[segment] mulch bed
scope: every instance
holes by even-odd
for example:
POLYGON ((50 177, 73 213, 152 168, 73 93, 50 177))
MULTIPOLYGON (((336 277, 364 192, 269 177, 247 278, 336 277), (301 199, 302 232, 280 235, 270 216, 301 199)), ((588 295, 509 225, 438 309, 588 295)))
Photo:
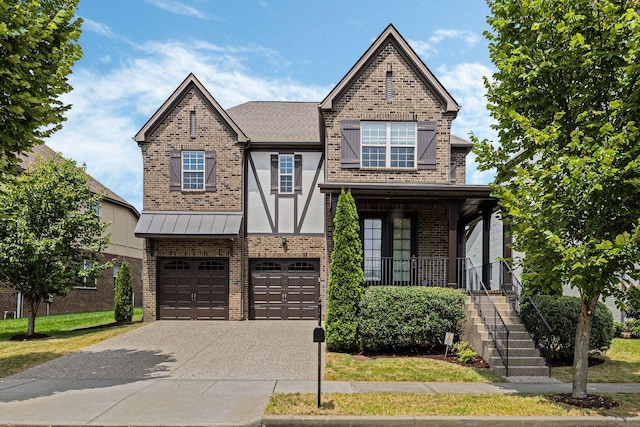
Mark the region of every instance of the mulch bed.
POLYGON ((560 394, 555 394, 547 397, 551 402, 564 404, 578 407, 586 409, 603 410, 608 410, 620 406, 620 403, 612 399, 606 397, 595 395, 589 395, 585 398, 575 398, 569 393, 564 393, 560 394))

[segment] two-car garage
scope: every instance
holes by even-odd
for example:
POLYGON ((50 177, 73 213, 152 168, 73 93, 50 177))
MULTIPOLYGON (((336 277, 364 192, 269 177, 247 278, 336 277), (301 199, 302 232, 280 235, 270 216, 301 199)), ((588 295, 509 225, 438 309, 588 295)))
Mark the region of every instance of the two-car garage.
MULTIPOLYGON (((157 266, 158 302, 158 319, 169 320, 229 320, 229 260, 225 258, 159 258, 157 266)), ((256 259, 249 262, 250 271, 249 292, 249 319, 262 320, 317 320, 319 293, 319 259, 256 259)))

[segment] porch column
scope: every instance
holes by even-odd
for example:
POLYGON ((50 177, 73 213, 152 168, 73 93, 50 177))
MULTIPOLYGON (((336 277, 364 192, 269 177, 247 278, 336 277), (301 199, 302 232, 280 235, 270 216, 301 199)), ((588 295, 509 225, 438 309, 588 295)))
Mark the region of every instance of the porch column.
MULTIPOLYGON (((512 242, 511 229, 510 225, 504 223, 504 219, 502 222, 503 228, 502 251, 502 255, 504 259, 510 260, 513 256, 512 252, 511 243, 512 242)), ((502 269, 503 273, 503 282, 502 284, 505 290, 509 291, 513 291, 513 281, 511 272, 507 268, 503 267, 502 269)))
POLYGON ((490 289, 489 275, 490 263, 490 241, 491 219, 491 210, 487 207, 483 207, 482 212, 483 231, 482 234, 482 280, 486 288, 490 289))
POLYGON ((448 254, 447 277, 447 286, 451 288, 455 288, 458 286, 457 281, 457 260, 459 244, 458 243, 458 224, 461 207, 461 202, 457 201, 450 201, 447 203, 448 215, 448 254))

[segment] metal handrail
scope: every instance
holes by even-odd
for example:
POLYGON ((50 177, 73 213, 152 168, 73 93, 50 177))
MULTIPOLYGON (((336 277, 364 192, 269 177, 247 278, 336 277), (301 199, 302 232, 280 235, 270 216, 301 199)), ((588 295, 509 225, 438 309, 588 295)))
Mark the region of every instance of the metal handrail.
POLYGON ((470 267, 465 270, 467 274, 471 274, 471 277, 466 277, 466 287, 483 322, 493 342, 494 346, 506 369, 506 376, 509 376, 509 330, 498 310, 476 269, 468 258, 466 261, 470 267), (490 303, 494 313, 486 313, 482 306, 482 298, 486 297, 490 303), (501 329, 505 337, 503 346, 499 335, 501 329), (493 325, 488 317, 493 314, 493 325))
MULTIPOLYGON (((523 291, 523 287, 519 279, 506 261, 503 260, 498 262, 500 263, 500 280, 501 284, 505 283, 504 278, 507 274, 509 275, 514 289, 515 297, 511 302, 512 306, 518 315, 520 315, 520 301, 523 291), (503 271, 507 273, 503 275, 503 271)), ((526 296, 526 299, 533 308, 539 323, 543 325, 548 337, 552 337, 553 331, 538 307, 530 296, 526 296)), ((542 350, 539 345, 539 338, 536 334, 532 334, 531 331, 528 331, 530 336, 531 336, 535 346, 545 361, 545 363, 549 369, 549 376, 551 376, 551 366, 549 361, 542 350)), ((501 288, 505 289, 502 285, 501 288)))

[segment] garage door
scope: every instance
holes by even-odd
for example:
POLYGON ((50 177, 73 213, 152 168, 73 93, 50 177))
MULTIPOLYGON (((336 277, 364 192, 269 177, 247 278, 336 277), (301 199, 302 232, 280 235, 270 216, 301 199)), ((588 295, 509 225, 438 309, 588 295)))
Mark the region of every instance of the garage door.
POLYGON ((319 292, 319 260, 251 260, 251 295, 250 318, 258 320, 313 320, 317 319, 319 292))
POLYGON ((158 318, 165 320, 185 319, 228 320, 228 259, 183 259, 167 258, 159 260, 158 271, 158 318))

